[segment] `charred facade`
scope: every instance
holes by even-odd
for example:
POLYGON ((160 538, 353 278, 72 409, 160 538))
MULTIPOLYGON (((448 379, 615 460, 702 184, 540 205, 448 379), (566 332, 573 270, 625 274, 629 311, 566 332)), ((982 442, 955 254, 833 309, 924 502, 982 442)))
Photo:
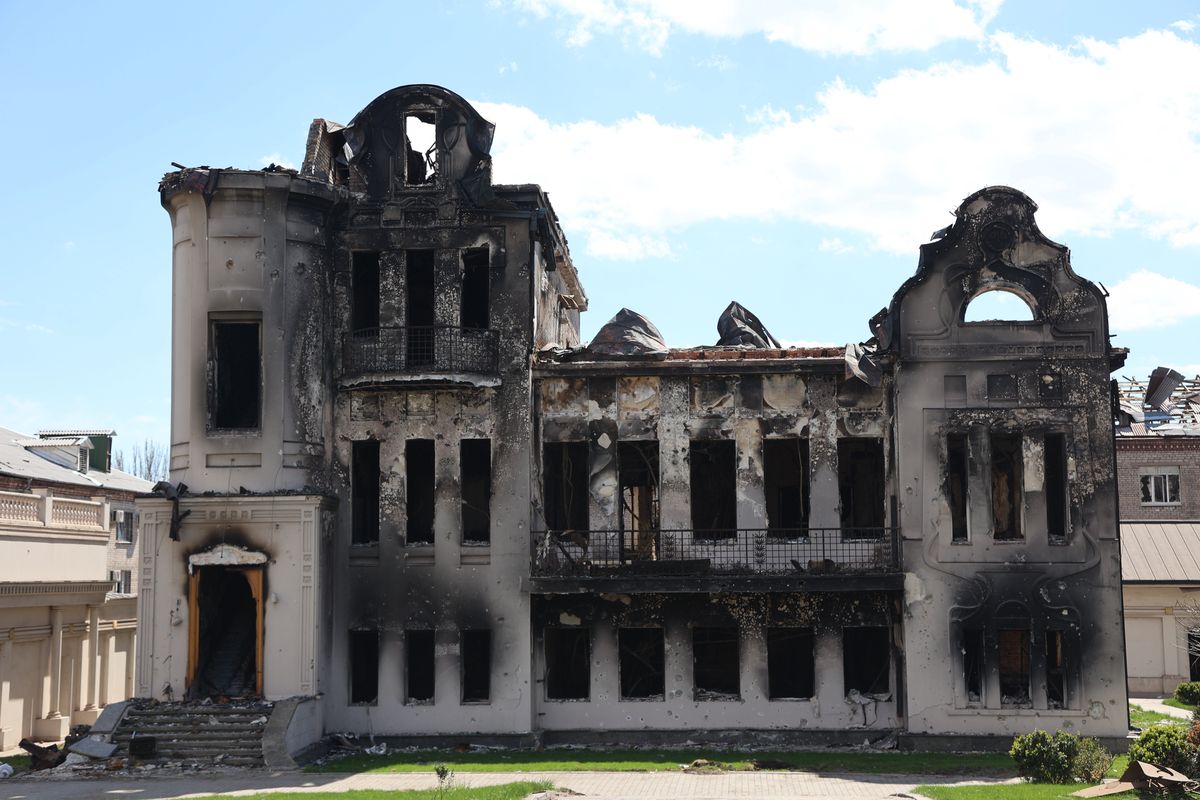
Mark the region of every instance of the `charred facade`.
POLYGON ((1103 294, 1071 271, 1067 251, 1036 230, 1033 202, 1015 190, 993 186, 966 199, 943 237, 923 247, 919 269, 872 322, 872 340, 845 348, 782 349, 754 315, 733 303, 721 318, 719 346, 671 350, 650 322, 625 309, 585 348, 578 335, 586 298, 552 207, 540 187, 491 184, 491 125, 462 99, 438 86, 404 86, 378 97, 347 126, 314 121, 302 171, 186 169, 166 175, 160 190, 174 227, 173 497, 145 501, 139 693, 308 695, 296 715, 296 742, 335 729, 400 735, 523 734, 580 739, 597 730, 663 738, 703 731, 772 731, 771 736, 862 741, 862 729, 920 735, 1007 734, 1055 724, 1114 738, 1127 731, 1108 375, 1113 363, 1103 294), (966 306, 993 289, 1012 293, 1030 307, 1028 321, 966 322, 966 306))

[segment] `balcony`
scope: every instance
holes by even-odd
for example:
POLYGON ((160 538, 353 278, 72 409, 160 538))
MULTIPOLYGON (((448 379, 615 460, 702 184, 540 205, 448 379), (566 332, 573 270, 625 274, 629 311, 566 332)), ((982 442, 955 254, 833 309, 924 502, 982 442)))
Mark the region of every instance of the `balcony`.
POLYGON ((358 386, 397 383, 458 383, 481 386, 499 385, 498 335, 496 330, 442 326, 408 326, 362 329, 344 334, 342 345, 342 363, 341 382, 347 386, 358 386))
POLYGON ((558 593, 601 591, 681 592, 694 591, 855 591, 901 588, 902 582, 898 528, 809 528, 805 529, 745 529, 725 531, 698 531, 687 529, 644 531, 597 530, 533 532, 531 576, 534 590, 558 593))

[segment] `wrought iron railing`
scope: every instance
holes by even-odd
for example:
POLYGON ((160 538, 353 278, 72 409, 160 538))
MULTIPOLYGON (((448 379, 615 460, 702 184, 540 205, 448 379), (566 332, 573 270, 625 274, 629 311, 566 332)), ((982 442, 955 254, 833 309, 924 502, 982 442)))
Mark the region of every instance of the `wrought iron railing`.
POLYGON ((880 574, 900 572, 898 530, 897 528, 832 528, 705 530, 678 529, 637 531, 605 530, 533 531, 532 574, 537 577, 660 575, 795 575, 880 574))
POLYGON ((443 326, 407 326, 362 329, 346 333, 343 338, 342 366, 344 376, 353 377, 384 373, 471 373, 492 375, 498 373, 498 336, 496 330, 443 326))

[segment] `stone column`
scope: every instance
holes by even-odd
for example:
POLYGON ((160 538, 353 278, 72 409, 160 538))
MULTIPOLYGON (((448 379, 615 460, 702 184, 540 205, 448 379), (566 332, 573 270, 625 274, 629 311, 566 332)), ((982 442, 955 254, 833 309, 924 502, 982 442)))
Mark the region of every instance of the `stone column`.
POLYGON ((90 606, 88 617, 88 649, 87 670, 90 679, 86 710, 93 710, 98 708, 100 701, 100 664, 101 660, 99 627, 100 623, 98 606, 90 606))
POLYGON ((121 699, 126 699, 130 697, 134 694, 135 660, 137 634, 135 629, 130 629, 129 634, 129 646, 125 663, 125 672, 123 693, 121 699))
POLYGON ((117 634, 115 630, 109 630, 105 638, 105 653, 101 667, 101 705, 107 705, 115 700, 111 688, 111 666, 115 662, 117 634))
POLYGON ((50 693, 49 704, 46 715, 47 718, 57 718, 61 716, 61 691, 63 640, 62 609, 58 607, 51 607, 50 670, 50 693))
POLYGON ((10 749, 15 746, 18 737, 12 734, 20 734, 19 725, 15 732, 12 728, 4 726, 4 712, 9 703, 11 691, 13 659, 13 643, 10 632, 0 646, 0 751, 10 749))

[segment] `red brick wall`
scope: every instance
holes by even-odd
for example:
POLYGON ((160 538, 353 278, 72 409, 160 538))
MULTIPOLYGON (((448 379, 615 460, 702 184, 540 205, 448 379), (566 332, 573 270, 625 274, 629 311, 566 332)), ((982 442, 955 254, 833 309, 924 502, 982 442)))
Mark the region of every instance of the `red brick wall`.
POLYGON ((1117 438, 1117 465, 1121 520, 1200 520, 1200 442, 1190 437, 1146 437, 1144 438, 1117 438), (1143 467, 1178 467, 1180 472, 1180 505, 1163 505, 1145 506, 1141 504, 1140 472, 1143 467))

